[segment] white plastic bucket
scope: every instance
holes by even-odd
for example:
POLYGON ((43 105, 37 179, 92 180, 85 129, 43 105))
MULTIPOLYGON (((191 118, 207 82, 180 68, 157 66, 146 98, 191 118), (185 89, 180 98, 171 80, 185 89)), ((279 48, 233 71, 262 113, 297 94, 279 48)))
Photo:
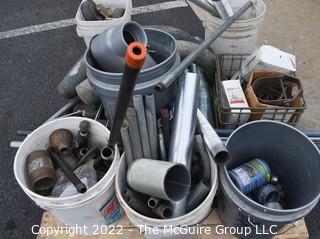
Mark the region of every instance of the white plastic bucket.
MULTIPOLYGON (((49 145, 49 136, 52 131, 61 128, 65 128, 71 130, 74 135, 76 135, 80 122, 85 119, 81 117, 69 117, 54 120, 44 124, 28 135, 19 148, 16 154, 14 162, 14 173, 17 181, 25 193, 39 206, 45 210, 49 211, 53 214, 63 223, 72 228, 81 228, 75 232, 81 234, 95 234, 104 230, 106 226, 113 224, 119 220, 122 216, 122 210, 115 195, 114 178, 120 159, 118 148, 116 146, 114 161, 105 176, 85 193, 61 198, 47 197, 39 195, 30 190, 27 180, 26 158, 29 153, 35 150, 46 149, 49 145)), ((94 145, 101 146, 106 145, 106 140, 109 136, 109 132, 107 128, 98 122, 91 119, 85 118, 90 124, 90 132, 89 145, 94 145)))
POLYGON ((114 25, 120 24, 126 21, 131 20, 132 4, 132 0, 95 0, 95 3, 99 4, 103 4, 105 6, 109 7, 113 10, 116 8, 124 8, 125 12, 123 16, 119 18, 115 18, 106 20, 96 21, 86 21, 83 16, 81 10, 81 4, 86 0, 82 0, 82 1, 77 11, 75 19, 77 24, 76 30, 79 37, 83 37, 86 45, 88 47, 92 37, 102 32, 106 29, 114 25))
POLYGON ((144 231, 145 238, 168 238, 181 239, 190 238, 193 236, 190 234, 185 234, 186 230, 186 226, 191 228, 196 226, 199 224, 210 214, 211 210, 212 203, 218 187, 218 172, 217 167, 213 160, 210 157, 211 165, 211 183, 212 187, 208 195, 202 203, 196 208, 192 211, 188 213, 183 216, 170 219, 156 219, 147 217, 140 214, 133 210, 125 201, 122 196, 123 193, 126 188, 126 174, 127 168, 124 154, 122 155, 116 176, 116 194, 119 201, 125 212, 132 224, 136 226, 139 230, 144 231), (156 232, 156 230, 152 230, 153 227, 159 229, 159 232, 156 232))
MULTIPOLYGON (((248 11, 252 11, 252 9, 245 12, 243 17, 230 26, 211 46, 215 54, 221 55, 232 54, 232 55, 239 54, 251 54, 255 49, 259 31, 262 25, 266 11, 266 6, 263 0, 257 0, 257 1, 253 9, 255 13, 255 17, 249 18, 250 14, 248 14, 248 11)), ((205 37, 206 39, 220 26, 225 22, 225 20, 214 16, 199 7, 195 4, 190 1, 188 1, 193 10, 198 17, 202 22, 205 29, 205 37)), ((231 5, 232 5, 234 1, 237 6, 236 8, 242 6, 235 2, 240 0, 233 0, 233 2, 231 0, 231 5)), ((243 1, 244 4, 247 1, 243 1)))

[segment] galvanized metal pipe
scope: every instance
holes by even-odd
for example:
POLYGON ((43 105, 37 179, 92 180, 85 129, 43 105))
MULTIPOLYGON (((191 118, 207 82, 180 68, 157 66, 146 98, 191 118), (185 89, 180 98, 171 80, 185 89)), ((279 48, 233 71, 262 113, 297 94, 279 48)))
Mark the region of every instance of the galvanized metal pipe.
POLYGON ((161 218, 163 219, 167 219, 172 217, 172 208, 171 208, 167 205, 160 203, 156 206, 157 207, 152 208, 152 211, 161 218))
POLYGON ((215 32, 206 40, 202 43, 200 44, 199 48, 198 48, 190 54, 181 62, 179 66, 173 69, 168 75, 164 76, 162 80, 157 84, 156 89, 157 90, 161 91, 165 89, 169 86, 170 86, 173 81, 183 73, 185 69, 201 55, 205 49, 207 49, 214 41, 234 23, 237 19, 253 5, 254 0, 250 0, 242 6, 234 15, 226 20, 222 25, 217 28, 215 32))
POLYGON ((145 216, 153 218, 157 217, 147 205, 146 203, 147 197, 144 195, 133 191, 127 188, 124 195, 124 199, 129 206, 133 209, 139 213, 140 213, 145 216))
POLYGON ((143 154, 141 144, 138 125, 137 121, 136 112, 134 108, 133 107, 129 107, 127 111, 127 118, 129 129, 129 133, 133 155, 133 159, 135 160, 136 159, 143 158, 143 154))
POLYGON ((166 161, 168 160, 167 155, 167 150, 166 152, 164 137, 162 127, 160 121, 158 121, 158 136, 159 146, 160 158, 162 161, 166 161))
POLYGON ((124 149, 125 153, 126 163, 127 161, 127 167, 129 167, 133 161, 133 154, 132 149, 131 142, 129 134, 128 122, 125 120, 124 119, 121 129, 121 135, 124 149))
POLYGON ((207 0, 190 0, 190 1, 198 6, 204 10, 208 12, 213 16, 218 17, 219 15, 219 14, 216 9, 214 5, 207 0))
POLYGON ((147 203, 150 208, 155 208, 158 204, 160 201, 160 199, 159 198, 151 197, 149 198, 147 203))
POLYGON ((148 129, 150 146, 151 154, 151 158, 153 159, 157 159, 158 155, 158 144, 157 127, 156 123, 157 121, 156 116, 156 112, 155 99, 154 94, 149 94, 145 96, 146 110, 146 114, 148 129))
MULTIPOLYGON (((199 78, 198 74, 187 72, 184 77, 180 82, 175 110, 174 120, 173 125, 173 131, 170 143, 169 162, 180 163, 186 166, 189 170, 191 166, 192 147, 196 125, 196 113, 198 102, 199 78)), ((178 202, 172 203, 173 213, 173 217, 181 216, 186 213, 186 202, 187 204, 186 197, 178 202)))
POLYGON ((189 171, 185 165, 164 161, 155 160, 142 158, 134 161, 129 168, 127 172, 127 182, 130 187, 131 188, 136 191, 142 193, 162 199, 172 201, 178 201, 185 197, 190 189, 191 179, 189 171))
POLYGON ((146 117, 144 107, 143 99, 142 95, 134 95, 133 98, 133 104, 137 114, 138 125, 139 129, 139 133, 142 145, 143 157, 146 158, 151 158, 151 153, 149 139, 148 131, 147 126, 146 117))
POLYGON ((197 111, 197 116, 199 128, 202 134, 204 141, 209 152, 214 159, 216 163, 222 165, 227 163, 231 158, 231 157, 228 151, 218 135, 199 109, 197 111))
POLYGON ((123 73, 117 100, 116 110, 113 121, 110 133, 109 142, 108 141, 109 146, 114 146, 117 142, 119 138, 121 126, 127 110, 129 103, 131 97, 136 83, 136 80, 147 55, 147 51, 144 45, 138 42, 132 42, 128 47, 126 52, 125 61, 125 67, 123 73))

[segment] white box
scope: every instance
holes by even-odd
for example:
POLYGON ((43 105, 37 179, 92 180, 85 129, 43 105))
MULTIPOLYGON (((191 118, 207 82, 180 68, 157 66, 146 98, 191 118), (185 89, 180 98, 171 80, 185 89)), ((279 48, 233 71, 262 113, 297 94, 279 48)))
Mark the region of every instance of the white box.
POLYGON ((279 49, 269 45, 263 45, 258 49, 243 62, 239 71, 237 71, 231 79, 233 80, 237 79, 241 79, 241 77, 246 78, 252 70, 258 70, 275 71, 280 72, 286 74, 290 74, 296 71, 296 57, 289 53, 282 51, 279 49))
POLYGON ((240 83, 240 80, 225 80, 227 81, 222 81, 222 85, 224 90, 225 98, 227 106, 231 108, 248 108, 246 109, 241 111, 240 109, 231 109, 231 115, 229 116, 228 123, 236 124, 233 126, 237 126, 237 125, 246 123, 249 119, 250 115, 250 110, 243 90, 240 83), (241 113, 239 118, 239 115, 240 111, 241 113))

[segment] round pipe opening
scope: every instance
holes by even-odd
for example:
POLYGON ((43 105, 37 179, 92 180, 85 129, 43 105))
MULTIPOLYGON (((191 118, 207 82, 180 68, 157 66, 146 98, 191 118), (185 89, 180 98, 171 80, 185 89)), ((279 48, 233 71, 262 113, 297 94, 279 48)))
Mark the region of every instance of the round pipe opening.
POLYGON ((148 205, 150 208, 154 208, 157 204, 156 200, 152 199, 149 199, 148 201, 148 205))
POLYGON ((122 35, 123 35, 123 39, 126 43, 128 45, 133 42, 137 41, 140 42, 145 45, 147 44, 147 37, 142 27, 137 24, 138 23, 133 22, 129 22, 123 26, 122 35))
POLYGON ((162 213, 164 218, 171 218, 173 214, 171 209, 169 208, 164 208, 162 213))
POLYGON ((190 174, 187 168, 183 165, 178 164, 173 166, 168 170, 168 171, 165 177, 164 183, 165 191, 169 198, 173 201, 178 201, 184 198, 187 194, 189 190, 191 182, 190 174))

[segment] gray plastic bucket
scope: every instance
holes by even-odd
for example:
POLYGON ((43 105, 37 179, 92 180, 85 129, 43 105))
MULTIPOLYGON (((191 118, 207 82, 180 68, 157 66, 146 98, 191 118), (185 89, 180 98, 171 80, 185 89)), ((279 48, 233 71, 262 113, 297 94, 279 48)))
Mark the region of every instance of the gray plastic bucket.
POLYGON ((219 168, 220 188, 221 192, 218 201, 218 211, 222 221, 226 226, 239 227, 238 231, 240 236, 244 238, 271 238, 283 225, 299 220, 308 214, 315 206, 318 202, 320 197, 320 152, 316 145, 301 132, 293 127, 279 122, 263 120, 265 121, 257 121, 246 124, 240 127, 232 133, 227 142, 227 147, 231 154, 232 160, 225 166, 219 168), (271 209, 259 204, 248 197, 241 192, 232 181, 227 172, 229 170, 239 166, 253 158, 261 158, 265 160, 270 167, 271 171, 277 175, 286 194, 286 209, 282 210, 271 209), (250 228, 251 233, 245 236, 240 227, 245 228, 250 228))
MULTIPOLYGON (((165 92, 155 92, 154 88, 162 78, 166 74, 180 63, 180 57, 177 51, 175 38, 164 31, 153 29, 145 29, 150 47, 155 53, 150 52, 150 54, 155 61, 160 63, 152 67, 141 70, 137 79, 134 94, 140 94, 144 95, 149 94, 155 94, 156 99, 157 109, 166 106, 172 99, 175 95, 176 85, 175 81, 165 92)), ((122 73, 106 72, 98 68, 98 67, 89 50, 86 51, 87 74, 88 78, 95 91, 96 95, 99 95, 106 111, 106 117, 112 120, 115 112, 115 109, 122 76, 122 73)))

